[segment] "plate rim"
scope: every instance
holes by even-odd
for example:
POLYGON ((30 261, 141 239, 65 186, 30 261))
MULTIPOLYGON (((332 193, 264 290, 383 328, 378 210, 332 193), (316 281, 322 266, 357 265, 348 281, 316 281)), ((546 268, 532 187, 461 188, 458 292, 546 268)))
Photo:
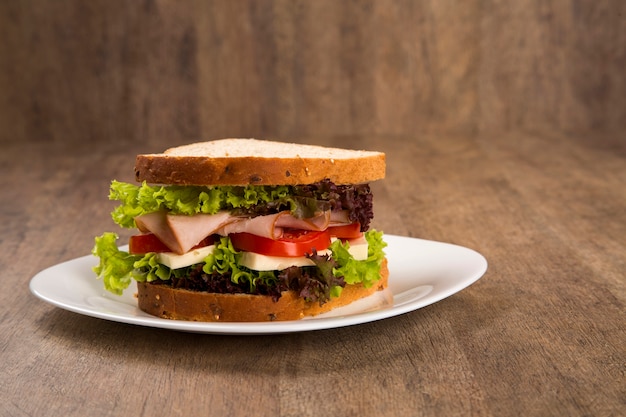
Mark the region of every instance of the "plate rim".
POLYGON ((457 293, 470 286, 484 276, 488 267, 488 262, 482 254, 471 248, 451 243, 404 236, 385 234, 384 238, 387 244, 386 251, 390 268, 389 284, 392 288, 394 267, 391 250, 394 246, 409 242, 417 246, 422 245, 460 251, 471 257, 476 264, 474 270, 430 297, 424 303, 423 296, 397 306, 394 298, 400 294, 393 294, 395 304, 370 311, 364 311, 351 314, 329 317, 315 317, 290 321, 266 322, 201 322, 173 320, 150 316, 136 308, 137 312, 144 315, 130 315, 107 313, 67 303, 43 291, 41 281, 48 278, 57 270, 81 262, 85 262, 89 258, 96 258, 91 254, 58 263, 41 270, 30 279, 29 288, 32 294, 41 300, 62 309, 87 316, 110 321, 140 326, 195 333, 234 335, 258 335, 277 334, 321 330, 352 326, 386 319, 402 315, 436 303, 457 293))

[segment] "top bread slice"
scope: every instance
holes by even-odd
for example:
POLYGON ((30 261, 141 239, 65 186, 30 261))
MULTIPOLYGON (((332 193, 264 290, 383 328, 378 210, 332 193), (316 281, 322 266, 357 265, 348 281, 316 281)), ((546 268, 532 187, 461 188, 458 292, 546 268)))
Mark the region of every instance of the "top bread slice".
POLYGON ((365 183, 385 178, 385 154, 380 152, 353 150, 252 139, 223 139, 197 143, 171 148, 160 154, 144 154, 136 156, 135 173, 137 181, 155 184, 192 185, 288 185, 309 184, 328 179, 337 184, 352 184, 365 183))

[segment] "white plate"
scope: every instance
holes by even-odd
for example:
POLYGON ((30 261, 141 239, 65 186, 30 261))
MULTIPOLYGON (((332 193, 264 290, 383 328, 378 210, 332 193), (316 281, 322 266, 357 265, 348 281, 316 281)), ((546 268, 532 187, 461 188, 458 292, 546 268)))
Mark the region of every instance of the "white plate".
POLYGON ((385 240, 388 244, 386 251, 390 269, 389 288, 393 301, 382 307, 379 296, 374 296, 316 317, 295 321, 258 323, 212 323, 168 320, 151 316, 138 309, 134 295, 134 287, 126 290, 123 296, 116 296, 104 290, 102 281, 97 279, 91 269, 97 263, 97 259, 90 255, 56 265, 42 271, 32 278, 30 285, 31 293, 43 300, 64 309, 89 316, 118 322, 190 332, 222 334, 273 334, 328 329, 370 322, 399 315, 430 305, 458 292, 475 282, 484 274, 487 268, 487 261, 480 253, 467 248, 446 243, 389 235, 385 235, 385 240))

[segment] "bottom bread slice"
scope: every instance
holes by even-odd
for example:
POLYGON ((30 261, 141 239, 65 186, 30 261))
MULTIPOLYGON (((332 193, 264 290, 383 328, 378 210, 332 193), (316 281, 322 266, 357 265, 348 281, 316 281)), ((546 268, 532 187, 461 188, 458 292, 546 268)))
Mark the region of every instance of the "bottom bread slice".
POLYGON ((227 322, 252 322, 298 320, 306 316, 314 316, 348 304, 387 288, 389 274, 386 258, 381 265, 381 279, 373 286, 366 288, 359 284, 345 286, 340 296, 332 299, 321 306, 316 302, 307 302, 292 291, 285 291, 277 302, 269 296, 242 294, 223 294, 176 289, 163 285, 138 282, 138 305, 141 310, 149 314, 159 317, 178 320, 214 322, 220 321, 227 322))

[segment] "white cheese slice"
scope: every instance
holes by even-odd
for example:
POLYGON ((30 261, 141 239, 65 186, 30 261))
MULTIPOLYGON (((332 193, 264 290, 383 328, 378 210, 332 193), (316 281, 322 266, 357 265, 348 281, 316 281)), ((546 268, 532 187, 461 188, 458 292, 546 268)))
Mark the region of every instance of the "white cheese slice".
MULTIPOLYGON (((243 252, 239 260, 239 264, 253 270, 262 271, 282 270, 292 266, 314 266, 314 262, 305 257, 280 257, 263 255, 251 252, 243 252)), ((171 252, 157 253, 157 262, 167 266, 172 269, 177 269, 203 262, 205 257, 213 252, 215 245, 212 245, 192 250, 182 255, 171 252)), ((367 259, 368 245, 365 238, 361 238, 350 241, 349 253, 358 261, 367 259)), ((331 253, 330 249, 318 252, 321 255, 326 255, 331 253)))
POLYGON ((215 245, 208 246, 192 250, 184 254, 180 255, 173 252, 157 253, 157 262, 167 266, 172 269, 177 269, 203 262, 205 257, 212 253, 215 247, 215 245))
MULTIPOLYGON (((239 260, 239 264, 253 270, 260 271, 265 271, 282 270, 292 266, 296 266, 300 267, 307 266, 315 266, 314 262, 305 257, 285 257, 269 256, 251 252, 243 252, 239 260)), ((318 254, 323 255, 329 254, 330 250, 326 250, 322 251, 319 251, 318 254)))
MULTIPOLYGON (((253 270, 260 271, 282 270, 292 266, 296 266, 300 267, 307 266, 314 266, 314 262, 305 257, 280 257, 263 255, 256 253, 248 252, 244 252, 239 260, 239 264, 253 270)), ((361 240, 352 240, 348 252, 358 261, 367 259, 368 246, 367 242, 364 238, 361 240)), ((326 255, 331 253, 330 249, 317 252, 321 255, 326 255)))
POLYGON ((368 259, 368 244, 366 239, 363 235, 359 238, 350 240, 349 242, 350 248, 349 246, 348 252, 353 256, 355 260, 360 261, 368 259))

